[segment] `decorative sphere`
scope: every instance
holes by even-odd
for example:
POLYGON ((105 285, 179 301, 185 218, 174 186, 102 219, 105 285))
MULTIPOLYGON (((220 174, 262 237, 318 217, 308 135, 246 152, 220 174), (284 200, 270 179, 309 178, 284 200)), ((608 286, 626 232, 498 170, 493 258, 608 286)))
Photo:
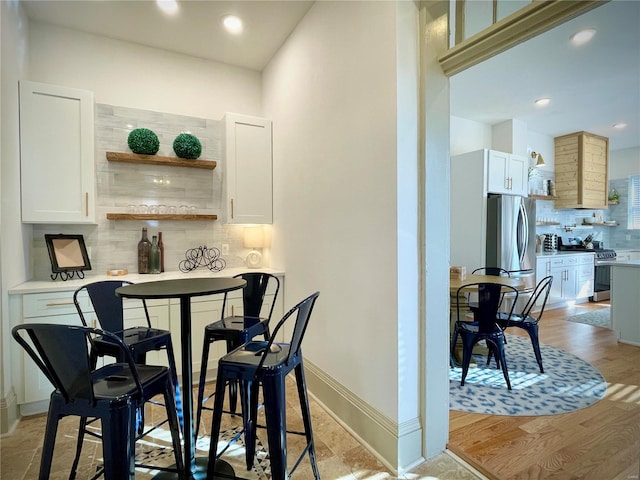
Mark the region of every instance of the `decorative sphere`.
POLYGON ((192 159, 196 159, 200 156, 202 149, 201 143, 196 136, 186 133, 180 133, 175 139, 173 143, 173 148, 178 158, 192 159))
POLYGON ((128 144, 130 149, 135 153, 139 154, 154 155, 158 152, 160 143, 156 134, 151 130, 144 128, 138 128, 131 131, 128 137, 128 144))

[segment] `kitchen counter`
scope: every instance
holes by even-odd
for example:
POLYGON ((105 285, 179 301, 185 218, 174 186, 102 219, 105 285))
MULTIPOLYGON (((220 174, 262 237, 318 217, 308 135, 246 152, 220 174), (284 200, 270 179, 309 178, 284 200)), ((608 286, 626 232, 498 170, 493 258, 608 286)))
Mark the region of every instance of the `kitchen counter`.
POLYGON ((604 263, 611 267, 611 310, 612 328, 617 334, 620 342, 640 346, 640 318, 638 314, 640 310, 640 297, 638 293, 640 289, 640 260, 628 260, 624 261, 609 261, 604 263))
POLYGON ((40 281, 36 280, 24 282, 9 289, 9 295, 58 292, 63 291, 74 291, 79 287, 86 284, 98 281, 111 280, 122 280, 134 283, 183 278, 210 277, 230 277, 245 272, 258 271, 272 274, 276 276, 284 276, 284 269, 262 268, 258 269, 236 268, 226 268, 219 272, 213 272, 205 268, 201 268, 194 271, 186 273, 178 271, 166 272, 159 274, 143 274, 133 273, 119 276, 97 275, 86 274, 85 279, 74 279, 65 281, 57 280, 44 280, 40 281))
POLYGON ((593 255, 594 253, 593 251, 589 252, 581 251, 558 251, 554 252, 542 252, 536 253, 536 258, 545 257, 561 256, 568 255, 593 255))

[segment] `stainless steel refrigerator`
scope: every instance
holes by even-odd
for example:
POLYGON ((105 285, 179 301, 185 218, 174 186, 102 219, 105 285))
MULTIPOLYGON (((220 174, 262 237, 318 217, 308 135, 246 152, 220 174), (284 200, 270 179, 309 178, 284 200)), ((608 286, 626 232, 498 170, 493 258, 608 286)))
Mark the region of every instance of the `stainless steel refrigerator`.
POLYGON ((535 200, 519 196, 489 194, 487 203, 486 266, 491 267, 499 267, 509 271, 512 277, 521 277, 524 282, 526 291, 535 288, 535 272, 536 264, 535 241, 535 200))

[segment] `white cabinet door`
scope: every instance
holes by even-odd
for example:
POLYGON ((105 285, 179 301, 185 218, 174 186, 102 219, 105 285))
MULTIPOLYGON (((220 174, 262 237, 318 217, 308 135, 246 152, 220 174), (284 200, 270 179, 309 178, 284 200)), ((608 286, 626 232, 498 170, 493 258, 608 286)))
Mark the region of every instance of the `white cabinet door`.
POLYGON ((22 221, 26 223, 55 223, 72 224, 95 223, 94 124, 94 101, 92 92, 26 81, 20 81, 21 196, 22 200, 22 221))
POLYGON ((487 169, 488 179, 487 191, 491 193, 519 195, 523 196, 527 195, 528 166, 526 158, 519 156, 498 151, 490 150, 489 153, 487 169))
POLYGON ((508 173, 509 154, 491 150, 489 153, 487 169, 488 179, 488 185, 487 190, 491 193, 506 194, 510 193, 508 173))
POLYGON ((227 222, 237 224, 272 224, 272 124, 270 120, 231 113, 226 113, 225 118, 225 143, 226 159, 225 166, 227 202, 227 222))
POLYGON ((509 193, 514 195, 527 196, 528 188, 528 163, 527 158, 515 155, 509 155, 508 171, 508 175, 510 187, 509 193))

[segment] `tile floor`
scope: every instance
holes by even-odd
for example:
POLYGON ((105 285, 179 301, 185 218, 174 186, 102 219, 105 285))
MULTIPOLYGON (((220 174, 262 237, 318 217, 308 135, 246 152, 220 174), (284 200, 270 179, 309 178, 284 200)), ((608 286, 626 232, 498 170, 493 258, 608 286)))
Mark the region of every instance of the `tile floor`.
MULTIPOLYGON (((389 480, 394 479, 417 480, 477 480, 483 478, 469 470, 449 453, 443 453, 400 477, 393 476, 379 461, 339 424, 316 402, 311 398, 312 420, 319 470, 323 480, 389 480)), ((15 480, 37 480, 46 415, 24 417, 13 433, 0 439, 0 478, 15 480)), ((66 479, 74 456, 77 427, 77 418, 65 418, 61 422, 58 432, 51 479, 66 479)), ((139 458, 146 455, 150 462, 168 465, 172 463, 171 451, 157 448, 169 444, 169 436, 156 433, 150 440, 143 439, 137 443, 136 451, 139 458)), ((86 436, 77 479, 91 478, 101 460, 100 441, 86 436)), ((296 403, 288 400, 287 418, 291 428, 302 430, 301 418, 296 403)), ((208 445, 208 436, 211 419, 210 414, 204 413, 198 446, 208 445)), ((301 480, 313 478, 308 460, 304 459, 293 478, 301 480)), ((302 452, 302 444, 298 436, 288 436, 289 459, 296 457, 295 452, 302 452)), ((147 419, 151 422, 165 410, 157 407, 147 407, 147 419)), ((136 479, 151 479, 154 472, 139 468, 136 472, 136 479)), ((237 476, 252 477, 244 470, 236 468, 237 476)), ((288 393, 296 391, 294 385, 289 386, 288 393)), ((198 451, 197 456, 205 456, 207 451, 198 451)), ((264 430, 259 430, 259 435, 263 435, 264 430)))

